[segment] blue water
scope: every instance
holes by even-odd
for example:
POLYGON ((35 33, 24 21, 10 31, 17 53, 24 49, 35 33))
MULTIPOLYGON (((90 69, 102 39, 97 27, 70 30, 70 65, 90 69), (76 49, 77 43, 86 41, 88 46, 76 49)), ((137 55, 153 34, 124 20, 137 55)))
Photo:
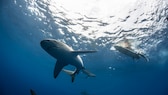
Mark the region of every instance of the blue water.
MULTIPOLYGON (((33 89, 37 95, 168 95, 168 30, 168 25, 165 29, 161 30, 164 35, 162 40, 156 47, 149 49, 148 54, 147 54, 150 59, 150 61, 146 63, 143 59, 137 60, 136 61, 131 58, 114 51, 108 50, 109 46, 102 47, 96 48, 100 51, 94 54, 90 54, 82 56, 85 66, 92 72, 96 74, 96 78, 88 78, 83 74, 81 73, 77 75, 74 83, 71 83, 70 75, 69 76, 63 72, 60 73, 56 80, 53 76, 53 71, 56 60, 44 51, 40 46, 40 41, 46 38, 51 38, 60 39, 61 37, 55 33, 54 37, 47 36, 40 32, 40 29, 45 29, 43 30, 49 31, 48 26, 44 26, 40 23, 38 21, 34 20, 35 16, 31 15, 31 16, 23 14, 25 13, 29 14, 25 8, 26 4, 23 0, 17 0, 17 5, 14 3, 16 0, 1 0, 0 7, 0 95, 30 95, 30 89, 33 89), (22 5, 22 7, 17 6, 18 5, 22 5)), ((71 46, 70 44, 74 42, 70 40, 66 43, 71 46)), ((81 44, 80 48, 84 47, 87 45, 81 44)), ((54 26, 52 22, 52 27, 56 28, 59 26, 54 26)), ((158 33, 157 35, 151 36, 157 38, 158 33)), ((50 32, 57 31, 54 29, 50 32)), ((63 29, 67 32, 69 30, 63 29)), ((76 46, 75 49, 79 49, 76 46)), ((87 47, 93 49, 93 47, 87 47)), ((155 39, 156 41, 159 39, 155 39)))

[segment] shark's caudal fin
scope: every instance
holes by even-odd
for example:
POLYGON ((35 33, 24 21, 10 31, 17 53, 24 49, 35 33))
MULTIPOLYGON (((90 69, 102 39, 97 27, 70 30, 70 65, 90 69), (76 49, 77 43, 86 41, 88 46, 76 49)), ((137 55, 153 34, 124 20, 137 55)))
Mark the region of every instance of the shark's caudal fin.
POLYGON ((64 71, 66 73, 71 76, 71 81, 74 82, 75 76, 75 71, 68 70, 64 69, 61 70, 64 71))
POLYGON ((86 51, 71 51, 72 53, 77 55, 80 54, 90 53, 94 53, 98 51, 92 50, 88 50, 86 51))
POLYGON ((96 77, 96 75, 92 73, 85 69, 82 69, 83 73, 84 73, 89 77, 96 77))

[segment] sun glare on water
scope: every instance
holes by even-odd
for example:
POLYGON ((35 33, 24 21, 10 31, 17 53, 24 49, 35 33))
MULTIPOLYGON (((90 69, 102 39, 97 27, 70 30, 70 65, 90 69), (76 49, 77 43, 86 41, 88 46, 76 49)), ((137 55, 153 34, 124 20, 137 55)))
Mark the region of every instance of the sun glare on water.
POLYGON ((149 44, 141 44, 147 41, 150 41, 149 46, 152 47, 152 41, 156 46, 163 39, 162 34, 157 41, 153 40, 156 38, 149 38, 158 36, 153 36, 159 31, 164 28, 165 25, 163 16, 166 12, 167 3, 163 0, 147 0, 149 1, 143 0, 39 0, 30 2, 26 0, 27 8, 30 13, 27 13, 31 16, 36 18, 32 18, 36 20, 45 25, 39 29, 45 37, 49 37, 62 39, 67 40, 72 40, 76 43, 80 42, 87 43, 94 41, 95 45, 102 46, 111 45, 121 40, 125 37, 131 39, 139 41, 138 43, 145 46, 149 44))
POLYGON ((80 13, 83 15, 86 15, 90 17, 102 17, 110 15, 114 15, 117 12, 121 10, 122 10, 128 6, 132 6, 134 2, 138 1, 136 0, 56 0, 58 1, 54 1, 60 4, 65 8, 70 11, 80 13))

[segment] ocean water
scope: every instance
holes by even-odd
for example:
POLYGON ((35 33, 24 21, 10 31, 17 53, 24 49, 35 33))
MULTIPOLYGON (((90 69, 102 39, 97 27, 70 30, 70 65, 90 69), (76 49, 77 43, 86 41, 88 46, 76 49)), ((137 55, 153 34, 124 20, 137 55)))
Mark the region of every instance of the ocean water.
MULTIPOLYGON (((126 4, 118 11, 119 7, 115 8, 111 7, 112 2, 100 0, 80 1, 82 2, 75 1, 53 0, 1 0, 0 3, 0 95, 31 95, 30 89, 33 89, 37 95, 168 95, 168 20, 166 19, 168 16, 168 0, 138 0, 132 1, 129 5, 124 2, 119 4, 126 4), (71 83, 71 78, 66 73, 61 72, 58 77, 54 80, 53 72, 56 60, 43 50, 40 45, 40 41, 47 38, 51 38, 56 39, 69 45, 75 50, 99 50, 95 53, 81 55, 84 62, 85 67, 97 76, 93 78, 88 78, 82 72, 77 75, 74 83, 71 83), (149 58, 149 62, 146 62, 142 57, 138 60, 134 60, 130 57, 123 54, 115 50, 113 45, 125 38, 131 39, 131 42, 137 50, 139 50, 144 53, 149 58)), ((75 68, 68 65, 68 68, 73 70, 75 68)))

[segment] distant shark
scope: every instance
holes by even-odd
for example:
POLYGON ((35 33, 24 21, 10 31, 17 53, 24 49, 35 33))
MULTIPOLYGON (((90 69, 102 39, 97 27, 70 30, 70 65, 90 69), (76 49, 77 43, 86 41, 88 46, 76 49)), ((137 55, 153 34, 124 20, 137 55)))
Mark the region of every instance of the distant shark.
POLYGON ((30 90, 31 95, 36 95, 35 91, 31 89, 30 90))
POLYGON ((83 62, 80 56, 78 55, 81 54, 90 53, 94 53, 97 51, 76 51, 72 49, 72 48, 65 44, 59 41, 52 39, 48 39, 46 40, 42 40, 40 43, 42 48, 48 53, 52 56, 57 59, 57 60, 54 70, 54 78, 58 78, 57 77, 59 74, 61 70, 62 70, 71 76, 71 81, 74 82, 75 76, 75 75, 79 73, 80 69, 81 70, 90 77, 95 77, 96 75, 86 70, 83 64, 83 62), (63 69, 63 67, 69 65, 69 64, 75 66, 76 68, 76 70, 75 71, 71 71, 69 70, 63 69))
POLYGON ((129 48, 124 47, 116 45, 113 47, 120 52, 133 58, 134 59, 140 59, 138 58, 143 57, 148 63, 149 60, 146 56, 140 53, 136 52, 133 50, 129 48))

